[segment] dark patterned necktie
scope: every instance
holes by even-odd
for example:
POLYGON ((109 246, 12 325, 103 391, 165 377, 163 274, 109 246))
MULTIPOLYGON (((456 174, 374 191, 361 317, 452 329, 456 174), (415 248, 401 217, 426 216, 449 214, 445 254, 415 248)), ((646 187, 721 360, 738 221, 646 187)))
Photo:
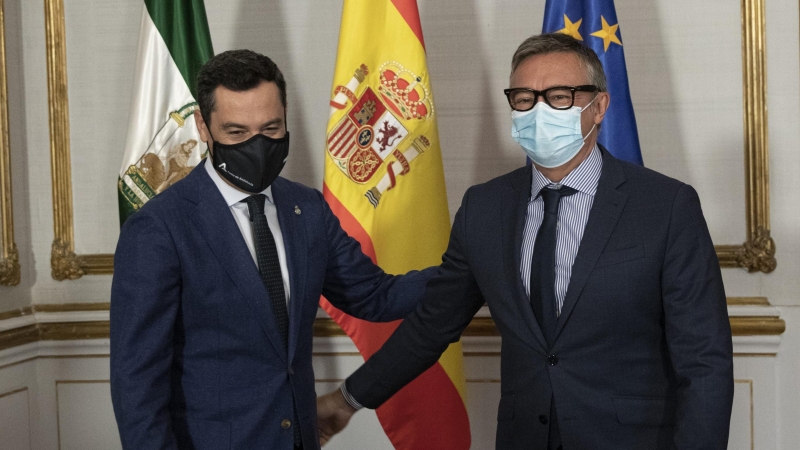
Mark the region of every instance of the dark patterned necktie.
POLYGON ((530 278, 530 299, 533 310, 549 347, 554 339, 558 317, 555 290, 556 239, 557 235, 558 213, 560 198, 575 194, 576 190, 563 185, 559 190, 544 187, 540 192, 544 202, 543 219, 535 240, 533 251, 530 278))
POLYGON ((283 281, 276 244, 265 215, 264 208, 266 196, 262 194, 248 196, 244 201, 248 207, 253 230, 253 235, 259 272, 268 292, 277 324, 285 345, 288 349, 288 340, 289 318, 286 303, 286 299, 283 281))
MULTIPOLYGON (((266 196, 262 194, 248 196, 244 201, 248 207, 253 229, 253 235, 256 251, 256 257, 260 274, 269 294, 275 318, 286 348, 288 349, 288 341, 289 319, 286 303, 286 297, 277 249, 274 238, 268 224, 264 211, 266 196)), ((302 439, 300 429, 300 422, 298 418, 296 403, 294 409, 294 424, 292 424, 295 448, 302 448, 302 439)))

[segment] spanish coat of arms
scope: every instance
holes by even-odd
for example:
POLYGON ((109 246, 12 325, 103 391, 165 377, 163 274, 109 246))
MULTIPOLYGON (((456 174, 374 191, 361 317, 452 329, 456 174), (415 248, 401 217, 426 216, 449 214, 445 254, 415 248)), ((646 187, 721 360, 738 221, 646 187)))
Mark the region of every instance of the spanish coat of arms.
POLYGON ((332 115, 338 110, 344 110, 351 105, 344 117, 329 131, 327 138, 327 152, 334 163, 349 179, 358 184, 373 183, 364 196, 377 208, 382 195, 396 185, 398 176, 404 175, 410 171, 410 162, 430 147, 430 141, 424 136, 420 135, 413 140, 409 138, 415 121, 424 121, 432 116, 433 110, 429 93, 419 77, 395 61, 385 63, 379 68, 380 84, 375 91, 371 86, 360 89, 370 69, 362 64, 355 72, 353 77, 346 86, 338 86, 334 91, 334 97, 330 102, 332 115), (371 180, 385 162, 387 166, 386 174, 377 181, 371 180), (356 96, 355 92, 360 92, 360 96, 356 96))

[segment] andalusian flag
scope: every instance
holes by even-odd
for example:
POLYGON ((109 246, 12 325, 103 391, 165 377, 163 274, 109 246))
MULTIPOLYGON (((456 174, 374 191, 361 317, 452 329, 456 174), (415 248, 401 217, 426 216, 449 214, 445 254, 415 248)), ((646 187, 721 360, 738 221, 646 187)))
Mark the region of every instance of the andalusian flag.
POLYGON ((203 0, 145 0, 138 51, 130 118, 124 155, 118 183, 120 224, 150 199, 184 177, 198 164, 206 150, 196 129, 193 113, 197 106, 195 99, 195 77, 201 67, 213 54, 203 0))
MULTIPOLYGON (((389 273, 402 273, 439 264, 448 242, 450 227, 435 110, 416 0, 344 0, 344 5, 328 126, 325 165, 324 196, 348 233, 360 241, 363 251, 389 273)), ((459 342, 450 346, 437 364, 403 389, 376 411, 389 438, 397 449, 469 449, 471 440, 469 422, 465 406, 465 383, 463 373, 461 347, 459 342)), ((353 340, 365 359, 376 352, 399 324, 370 324, 345 315, 323 300, 321 304, 353 340)))

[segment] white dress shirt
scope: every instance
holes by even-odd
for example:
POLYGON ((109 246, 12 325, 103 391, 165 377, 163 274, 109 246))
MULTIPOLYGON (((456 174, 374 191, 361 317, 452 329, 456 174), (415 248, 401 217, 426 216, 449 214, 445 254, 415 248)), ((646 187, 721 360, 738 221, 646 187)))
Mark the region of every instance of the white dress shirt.
MULTIPOLYGON (((254 261, 257 266, 257 259, 252 227, 248 206, 243 201, 252 194, 244 192, 234 188, 225 182, 212 166, 211 159, 207 158, 205 165, 205 169, 219 190, 226 202, 236 222, 254 261)), ((270 230, 274 238, 277 250, 287 303, 287 308, 290 297, 290 290, 289 275, 284 242, 277 214, 277 210, 270 186, 261 192, 266 198, 264 210, 270 230)))
POLYGON ((602 169, 602 155, 596 144, 589 156, 559 183, 555 183, 548 179, 531 164, 533 173, 531 192, 527 210, 523 241, 521 250, 520 275, 526 291, 530 298, 530 279, 532 258, 536 236, 543 220, 544 212, 544 201, 539 194, 542 188, 559 189, 563 184, 576 190, 575 194, 561 198, 557 216, 555 268, 555 277, 556 313, 560 315, 571 276, 572 267, 577 255, 593 203, 602 169))

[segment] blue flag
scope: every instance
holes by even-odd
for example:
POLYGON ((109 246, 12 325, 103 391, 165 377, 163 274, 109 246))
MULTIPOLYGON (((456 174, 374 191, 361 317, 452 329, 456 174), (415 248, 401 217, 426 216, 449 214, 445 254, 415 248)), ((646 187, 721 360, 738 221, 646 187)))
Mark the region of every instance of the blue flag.
POLYGON ((576 38, 595 51, 603 65, 607 79, 611 101, 603 122, 598 141, 616 157, 637 164, 643 164, 634 113, 630 95, 622 41, 613 0, 546 0, 542 33, 562 32, 576 38))

